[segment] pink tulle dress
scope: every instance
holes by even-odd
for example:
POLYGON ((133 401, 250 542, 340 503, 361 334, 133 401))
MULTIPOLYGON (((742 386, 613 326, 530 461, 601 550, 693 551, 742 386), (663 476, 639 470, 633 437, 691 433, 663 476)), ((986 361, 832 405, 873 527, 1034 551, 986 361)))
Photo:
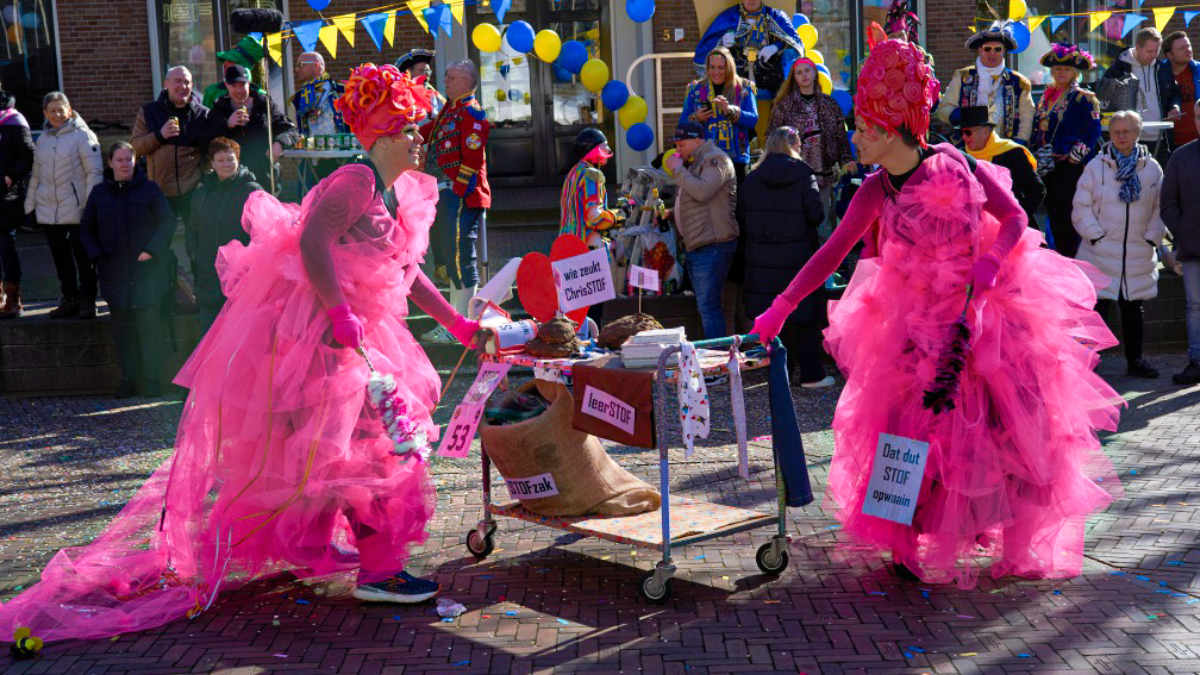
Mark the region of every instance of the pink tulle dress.
POLYGON ((42 639, 97 638, 156 626, 207 609, 221 592, 283 569, 310 577, 360 567, 371 582, 403 569, 410 545, 424 541, 436 494, 422 462, 400 459, 364 399, 369 372, 361 355, 334 342, 322 298, 340 293, 365 325, 367 351, 377 370, 397 375, 398 393, 432 440, 438 433, 429 416, 438 396, 439 377, 405 325, 409 292, 442 312, 445 304, 419 269, 438 198, 434 178, 415 172, 404 173, 394 186, 398 203, 394 219, 383 200, 378 177, 368 165, 351 165, 339 169, 310 192, 302 205, 282 204, 264 192, 256 192, 247 203, 242 224, 252 234, 249 247, 235 241, 221 249, 217 264, 228 303, 174 381, 190 389, 178 429, 174 455, 157 470, 103 533, 87 546, 61 550, 42 573, 42 581, 0 609, 0 635, 28 625, 42 639))
POLYGON ((959 151, 945 144, 935 148, 898 192, 880 171, 866 180, 831 240, 801 272, 783 296, 790 302, 805 297, 831 273, 850 248, 877 223, 877 257, 861 260, 842 300, 831 304, 826 346, 848 380, 834 417, 835 449, 826 494, 852 543, 888 551, 928 581, 975 585, 984 558, 990 558, 993 577, 1067 578, 1081 572, 1085 519, 1108 504, 1119 484, 1099 445, 1097 429, 1115 430, 1122 398, 1094 372, 1099 350, 1117 343, 1093 307, 1104 278, 1093 268, 1041 247, 1042 234, 1026 228, 1007 171, 983 161, 972 171, 959 151), (931 443, 912 527, 862 513, 880 433, 899 435, 931 443), (1002 259, 996 287, 976 294, 966 313, 973 337, 954 410, 936 415, 923 407, 923 392, 933 382, 940 357, 965 306, 973 262, 990 249, 1002 259))

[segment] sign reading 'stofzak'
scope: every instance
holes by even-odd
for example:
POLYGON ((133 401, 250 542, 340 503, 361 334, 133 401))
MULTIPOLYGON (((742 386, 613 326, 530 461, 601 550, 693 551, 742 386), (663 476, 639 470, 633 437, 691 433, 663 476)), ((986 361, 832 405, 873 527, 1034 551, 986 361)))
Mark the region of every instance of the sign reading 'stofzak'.
POLYGON ((923 477, 929 449, 929 443, 890 434, 880 434, 873 468, 861 512, 905 525, 911 525, 923 477))
POLYGON ((523 478, 506 479, 506 485, 511 498, 516 499, 538 499, 558 495, 557 487, 551 473, 545 473, 533 477, 523 478))

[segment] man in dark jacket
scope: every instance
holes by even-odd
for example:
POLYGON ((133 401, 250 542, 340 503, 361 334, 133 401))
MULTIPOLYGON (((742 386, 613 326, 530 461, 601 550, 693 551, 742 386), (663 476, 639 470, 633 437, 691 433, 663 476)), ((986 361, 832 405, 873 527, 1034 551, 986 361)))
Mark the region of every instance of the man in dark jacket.
POLYGON ((222 137, 210 142, 208 158, 214 170, 204 178, 193 194, 191 219, 186 244, 196 282, 195 287, 202 329, 208 331, 226 301, 215 266, 218 249, 234 240, 248 245, 251 237, 242 226, 242 217, 246 202, 251 193, 263 189, 254 176, 240 161, 241 147, 234 141, 222 137))
POLYGON ((170 244, 175 225, 175 217, 163 192, 135 163, 135 155, 130 143, 116 142, 109 149, 110 168, 106 173, 105 181, 91 190, 81 221, 80 238, 89 256, 97 265, 100 291, 112 314, 121 382, 116 394, 118 398, 133 396, 138 390, 139 370, 146 385, 139 390, 147 396, 160 396, 167 319, 162 306, 173 285, 176 263, 170 244))
POLYGON ((218 99, 214 105, 210 123, 217 127, 212 136, 223 136, 240 144, 241 162, 262 185, 271 185, 276 193, 279 187, 272 177, 278 174, 275 164, 284 151, 293 147, 298 139, 297 127, 285 116, 282 106, 269 105, 266 95, 259 91, 252 91, 247 70, 236 64, 225 71, 225 81, 229 92, 218 99), (267 126, 268 108, 270 116, 270 135, 267 126))
POLYGON ((995 123, 991 120, 987 106, 968 106, 960 109, 959 121, 956 127, 962 136, 966 151, 977 160, 988 161, 1008 169, 1012 178, 1014 195, 1027 216, 1029 227, 1040 229, 1034 215, 1045 197, 1046 189, 1036 172, 1036 161, 1029 150, 1009 139, 1001 138, 995 132, 995 123))
MULTIPOLYGON (((1144 122, 1173 121, 1179 117, 1181 96, 1170 61, 1158 57, 1163 35, 1155 28, 1149 27, 1138 31, 1135 40, 1135 46, 1122 52, 1115 62, 1104 72, 1102 79, 1123 79, 1131 73, 1138 78, 1140 111, 1144 122)), ((1172 133, 1167 133, 1156 147, 1162 150, 1158 160, 1163 162, 1171 150, 1172 133)), ((1143 143, 1154 144, 1159 141, 1160 132, 1144 130, 1140 139, 1143 143)))
POLYGON ((3 177, 3 183, 0 187, 0 264, 0 319, 10 319, 18 317, 21 312, 19 289, 21 273, 15 238, 17 226, 23 221, 26 182, 33 166, 34 150, 29 124, 15 107, 15 96, 0 88, 0 173, 3 177))
MULTIPOLYGON (((1186 302, 1186 317, 1189 362, 1184 371, 1173 376, 1173 381, 1178 384, 1193 385, 1200 383, 1200 197, 1200 141, 1191 141, 1177 150, 1167 163, 1160 198, 1162 220, 1173 235, 1176 255, 1183 267, 1186 302)), ((1200 126, 1200 105, 1193 108, 1193 119, 1200 126)))
MULTIPOLYGON (((749 174, 737 193, 735 213, 738 226, 745 239, 745 250, 743 300, 747 315, 755 316, 765 311, 819 248, 818 228, 824 220, 824 212, 816 178, 811 168, 800 159, 801 137, 794 128, 785 126, 775 130, 769 138, 763 158, 749 174)), ((823 287, 801 302, 785 324, 781 336, 801 386, 810 388, 833 385, 834 379, 826 376, 821 361, 821 329, 824 318, 825 293, 823 287)))

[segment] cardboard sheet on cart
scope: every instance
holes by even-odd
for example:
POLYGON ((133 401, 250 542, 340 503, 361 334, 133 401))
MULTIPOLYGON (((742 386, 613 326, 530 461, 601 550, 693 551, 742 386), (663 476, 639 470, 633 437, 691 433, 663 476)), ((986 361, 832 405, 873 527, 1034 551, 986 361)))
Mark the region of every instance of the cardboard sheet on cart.
MULTIPOLYGON (((619 543, 648 548, 660 547, 662 543, 661 511, 653 511, 632 516, 614 517, 550 517, 530 512, 516 501, 493 506, 493 513, 619 543)), ((682 542, 688 538, 753 528, 765 521, 775 522, 776 516, 759 512, 672 496, 670 502, 671 537, 673 544, 682 542)))

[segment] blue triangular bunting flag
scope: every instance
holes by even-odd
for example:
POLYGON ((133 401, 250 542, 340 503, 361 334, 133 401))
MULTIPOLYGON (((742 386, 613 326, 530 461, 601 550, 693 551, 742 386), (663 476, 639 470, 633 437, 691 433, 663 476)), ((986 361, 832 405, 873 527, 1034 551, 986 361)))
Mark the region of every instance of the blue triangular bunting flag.
POLYGON ((453 16, 450 10, 450 5, 442 4, 422 10, 431 34, 436 36, 439 26, 448 37, 452 37, 453 27, 453 16))
POLYGON ((509 9, 511 5, 511 0, 492 0, 491 5, 499 23, 503 23, 505 14, 509 9))
POLYGON ((1182 13, 1185 26, 1189 26, 1193 19, 1198 15, 1200 15, 1200 11, 1186 11, 1182 13))
POLYGON ((1051 34, 1056 33, 1063 23, 1066 22, 1069 17, 1061 16, 1051 16, 1048 20, 1049 29, 1051 34))
POLYGON ((1147 16, 1133 13, 1129 13, 1124 16, 1124 22, 1122 32, 1122 37, 1126 36, 1141 23, 1149 19, 1147 16))
POLYGON ((320 30, 323 25, 323 21, 317 20, 300 23, 293 23, 292 28, 293 32, 306 52, 310 52, 315 51, 320 30))
POLYGON ((387 12, 368 14, 360 20, 366 31, 375 44, 378 50, 382 50, 383 44, 383 34, 386 23, 389 16, 387 12))

